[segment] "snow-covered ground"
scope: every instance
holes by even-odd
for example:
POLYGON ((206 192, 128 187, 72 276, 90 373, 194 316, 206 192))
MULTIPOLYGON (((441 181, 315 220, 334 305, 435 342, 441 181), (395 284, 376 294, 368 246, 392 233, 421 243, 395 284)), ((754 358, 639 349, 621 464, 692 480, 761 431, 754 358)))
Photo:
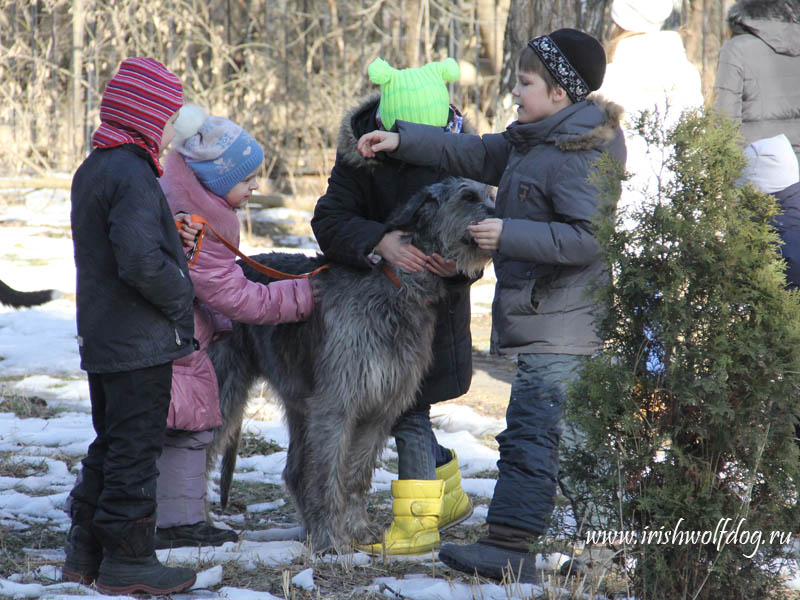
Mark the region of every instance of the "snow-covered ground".
MULTIPOLYGON (((6 476, 0 475, 0 527, 7 531, 23 531, 37 525, 65 534, 70 524, 63 506, 77 474, 80 459, 93 439, 87 379, 79 367, 75 319, 75 277, 69 226, 69 194, 62 190, 42 190, 25 193, 23 202, 4 202, 0 195, 0 279, 18 290, 56 288, 65 296, 42 306, 19 311, 0 305, 0 399, 14 395, 42 398, 57 414, 48 418, 22 418, 11 412, 0 412, 0 457, 4 457, 6 476)), ((200 573, 194 590, 175 598, 274 598, 268 593, 230 587, 217 588, 222 580, 223 563, 234 561, 253 569, 261 565, 286 565, 309 552, 304 543, 288 541, 269 541, 269 530, 244 532, 240 543, 213 548, 159 551, 159 558, 173 562, 216 564, 200 573)), ((436 419, 445 428, 436 431, 443 443, 457 451, 462 469, 464 490, 483 499, 471 518, 474 523, 482 523, 496 481, 471 476, 495 467, 498 452, 475 437, 498 433, 503 422, 479 416, 467 406, 451 405, 436 410, 436 419)), ((421 574, 399 578, 375 577, 371 589, 410 598, 450 598, 454 599, 528 597, 542 590, 521 584, 512 591, 500 585, 458 583, 421 574)), ((74 584, 59 583, 63 549, 28 550, 32 563, 53 562, 32 572, 0 573, 0 598, 61 598, 90 594, 100 598, 94 590, 74 584)), ((245 423, 245 431, 286 447, 288 438, 277 404, 254 397, 253 414, 245 423)), ((278 452, 265 456, 252 456, 238 460, 236 479, 279 484, 287 453, 278 452)), ((493 288, 490 282, 477 285, 473 291, 474 311, 485 314, 490 307, 493 288)), ((254 211, 250 217, 279 223, 292 218, 311 218, 285 209, 254 211)), ((395 474, 379 467, 374 474, 372 491, 388 490, 395 474)), ((314 589, 313 567, 296 575, 291 584, 299 588, 314 589)), ((267 515, 283 501, 249 505, 247 511, 267 515)), ((300 246, 291 251, 316 252, 313 240, 300 235, 292 241, 300 246)), ((220 526, 238 527, 243 515, 225 516, 213 515, 220 526)), ((356 567, 373 563, 367 555, 358 553, 347 559, 356 567)), ((211 500, 218 499, 218 488, 212 480, 209 491, 211 500)), ((242 244, 246 253, 257 253, 266 249, 242 244)), ((387 446, 384 458, 396 456, 392 445, 387 446)), ((420 558, 420 565, 431 564, 431 555, 420 558)))
MULTIPOLYGON (((79 366, 75 320, 75 277, 69 226, 69 199, 66 191, 46 190, 26 193, 24 202, 5 203, 0 194, 0 279, 19 290, 56 288, 66 295, 41 307, 18 311, 0 305, 0 397, 13 395, 36 396, 58 411, 50 418, 22 418, 11 412, 0 412, 0 464, 6 464, 0 475, 0 534, 42 526, 63 535, 70 525, 63 506, 76 477, 78 463, 93 438, 87 380, 79 366)), ((308 555, 308 547, 297 541, 272 541, 274 530, 244 531, 240 542, 216 548, 167 550, 158 552, 160 560, 188 564, 214 565, 200 572, 194 589, 173 598, 274 599, 270 593, 221 585, 225 563, 236 562, 248 569, 285 565, 308 555)), ((504 422, 480 416, 467 406, 451 404, 434 408, 437 435, 443 444, 456 449, 462 469, 464 489, 479 500, 470 522, 482 524, 496 481, 474 475, 495 468, 498 452, 478 438, 501 431, 504 422)), ((398 577, 380 577, 370 556, 359 553, 339 558, 356 568, 372 569, 376 574, 368 588, 386 597, 453 600, 561 597, 556 590, 526 584, 505 586, 430 577, 432 563, 445 570, 433 554, 416 558, 421 572, 398 577)), ((46 566, 0 574, 0 598, 67 598, 86 595, 105 598, 94 590, 77 584, 59 583, 63 548, 27 550, 32 563, 46 566)), ((254 396, 251 415, 245 422, 245 431, 286 448, 288 440, 278 405, 254 396)), ((255 455, 238 460, 236 480, 280 484, 286 453, 282 451, 265 456, 255 455)), ((493 289, 491 267, 486 278, 472 288, 473 313, 487 313, 490 309, 493 289)), ((279 223, 288 219, 310 218, 310 214, 282 209, 254 211, 251 218, 279 223)), ((288 584, 299 590, 315 590, 313 566, 295 575, 288 584)), ((381 467, 374 472, 372 491, 388 490, 395 475, 381 467)), ((246 512, 263 514, 265 520, 284 500, 251 504, 246 512)), ((218 525, 241 529, 244 515, 213 515, 218 525)), ((287 250, 311 253, 317 251, 312 238, 299 235, 291 241, 299 246, 287 250)), ((540 557, 542 567, 556 568, 567 558, 561 554, 540 557)), ((218 500, 218 489, 214 480, 209 487, 210 500, 218 500)), ((268 249, 243 244, 243 251, 254 254, 268 249)), ((382 457, 389 460, 396 455, 391 441, 382 457)), ((800 590, 800 576, 789 580, 789 587, 800 590)), ((316 559, 322 563, 338 559, 328 556, 316 559)))

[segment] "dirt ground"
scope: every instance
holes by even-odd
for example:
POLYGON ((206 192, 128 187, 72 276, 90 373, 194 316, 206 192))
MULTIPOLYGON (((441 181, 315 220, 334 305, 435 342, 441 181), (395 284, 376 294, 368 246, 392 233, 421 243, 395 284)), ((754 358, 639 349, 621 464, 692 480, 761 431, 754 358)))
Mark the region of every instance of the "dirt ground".
POLYGON ((516 369, 516 363, 513 357, 490 355, 488 350, 491 327, 491 316, 487 314, 472 314, 471 329, 473 340, 473 376, 469 391, 463 396, 450 402, 468 405, 480 414, 498 419, 504 419, 509 397, 511 385, 516 369))

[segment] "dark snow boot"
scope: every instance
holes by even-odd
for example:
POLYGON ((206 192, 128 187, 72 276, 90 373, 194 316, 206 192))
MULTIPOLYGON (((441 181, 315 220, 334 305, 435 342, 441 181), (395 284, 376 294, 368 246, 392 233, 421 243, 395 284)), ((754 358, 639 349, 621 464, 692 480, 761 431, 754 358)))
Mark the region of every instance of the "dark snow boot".
POLYGON ((97 580, 97 587, 100 592, 111 595, 128 595, 142 593, 161 596, 180 592, 192 586, 196 580, 196 574, 191 569, 166 567, 159 562, 154 551, 154 537, 155 523, 153 519, 142 519, 134 524, 128 537, 122 541, 118 547, 112 550, 105 549, 97 580))
POLYGON ((496 580, 516 581, 522 583, 538 583, 539 579, 535 567, 535 555, 528 552, 521 552, 489 545, 479 541, 472 544, 462 546, 450 543, 444 544, 439 551, 439 559, 445 564, 454 569, 471 575, 476 573, 483 577, 496 580))
POLYGON ((526 532, 502 525, 489 524, 489 535, 472 544, 462 546, 449 543, 442 546, 439 552, 439 559, 452 568, 471 575, 476 573, 483 577, 496 580, 516 581, 522 583, 539 583, 539 577, 534 566, 536 565, 535 554, 528 551, 528 546, 536 536, 526 532))
POLYGON ((88 505, 73 500, 70 512, 72 524, 65 542, 66 559, 62 571, 62 581, 89 585, 96 580, 103 555, 102 546, 91 530, 91 522, 94 509, 88 505))
POLYGON ((238 542, 238 534, 232 530, 217 528, 205 521, 193 524, 164 528, 157 528, 155 539, 155 549, 162 549, 184 547, 213 546, 219 546, 227 542, 238 542))

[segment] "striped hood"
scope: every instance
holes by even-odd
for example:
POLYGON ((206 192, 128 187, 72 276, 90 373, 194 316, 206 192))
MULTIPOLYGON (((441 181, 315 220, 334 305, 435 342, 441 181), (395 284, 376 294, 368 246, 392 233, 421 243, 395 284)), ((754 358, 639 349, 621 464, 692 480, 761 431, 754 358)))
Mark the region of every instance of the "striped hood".
POLYGON ((118 73, 108 82, 100 106, 101 125, 92 136, 92 145, 101 148, 108 148, 129 143, 135 144, 147 150, 160 177, 164 172, 158 159, 162 135, 166 122, 183 104, 181 84, 177 77, 157 61, 151 58, 130 58, 122 61, 118 73))

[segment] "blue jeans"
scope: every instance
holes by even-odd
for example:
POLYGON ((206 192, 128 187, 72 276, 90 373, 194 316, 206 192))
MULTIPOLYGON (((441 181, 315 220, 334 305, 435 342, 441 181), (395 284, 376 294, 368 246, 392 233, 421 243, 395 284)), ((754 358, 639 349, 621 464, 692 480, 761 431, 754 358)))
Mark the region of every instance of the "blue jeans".
POLYGON ((414 407, 399 418, 392 429, 391 433, 395 438, 398 456, 398 479, 432 480, 436 479, 436 467, 445 464, 453 458, 450 450, 438 444, 432 429, 430 418, 430 406, 424 408, 414 407))
MULTIPOLYGON (((567 386, 576 377, 584 357, 564 354, 520 354, 506 415, 507 427, 497 438, 499 444, 498 479, 487 517, 487 522, 514 527, 536 535, 542 534, 546 531, 555 502, 556 486, 559 480, 559 446, 565 426, 563 419, 567 386)), ((569 431, 575 434, 574 428, 567 426, 569 431)))

